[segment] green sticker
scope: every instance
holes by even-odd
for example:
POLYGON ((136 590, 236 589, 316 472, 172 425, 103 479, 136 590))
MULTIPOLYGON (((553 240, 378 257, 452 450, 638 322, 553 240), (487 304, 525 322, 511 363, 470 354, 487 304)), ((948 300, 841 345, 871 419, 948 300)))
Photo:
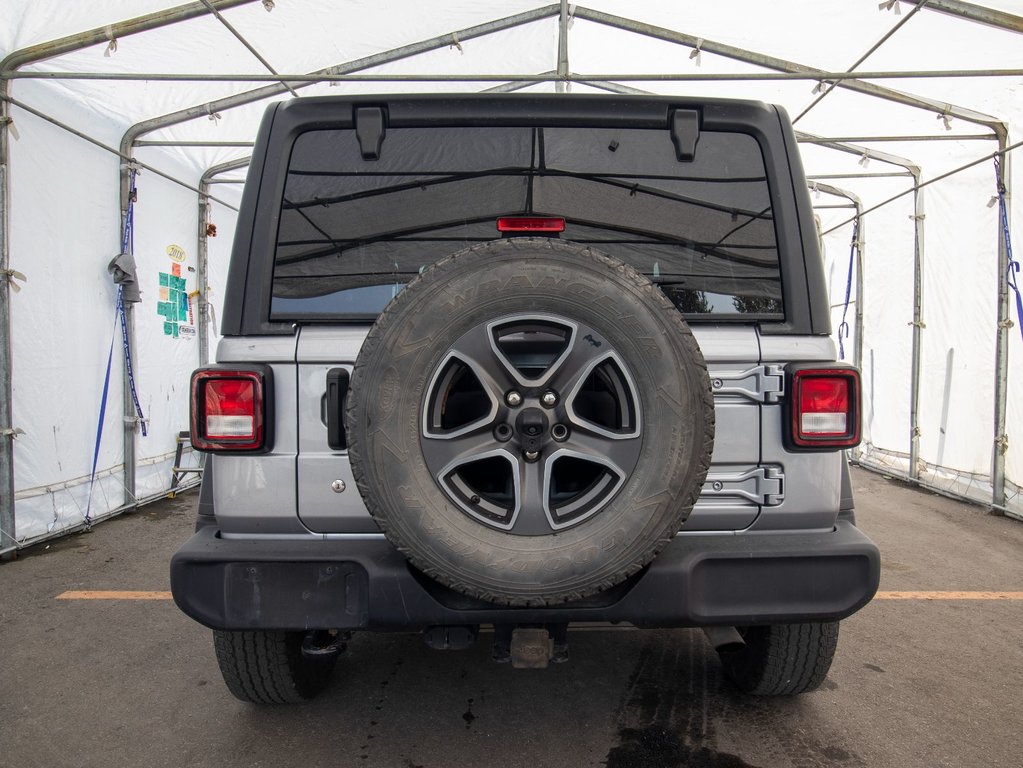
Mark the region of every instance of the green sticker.
POLYGON ((163 329, 164 335, 172 335, 173 331, 172 327, 172 323, 168 322, 164 322, 163 329))
POLYGON ((163 287, 170 285, 169 280, 171 276, 167 273, 163 272, 159 272, 159 286, 163 287))
POLYGON ((172 323, 173 333, 173 338, 178 338, 179 334, 178 328, 178 324, 176 323, 172 323))

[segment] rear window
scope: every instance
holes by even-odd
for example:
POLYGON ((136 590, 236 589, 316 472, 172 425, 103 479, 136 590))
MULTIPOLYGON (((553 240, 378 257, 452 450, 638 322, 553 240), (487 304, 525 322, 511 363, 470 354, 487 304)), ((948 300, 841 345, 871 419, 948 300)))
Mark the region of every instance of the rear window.
POLYGON ((626 262, 655 282, 683 313, 694 318, 781 319, 783 314, 779 261, 769 189, 760 147, 752 135, 702 131, 694 162, 678 163, 668 130, 647 129, 533 127, 428 127, 388 129, 379 160, 363 161, 354 129, 303 132, 294 143, 283 197, 275 255, 271 317, 275 320, 366 318, 378 314, 400 289, 431 263, 471 245, 500 238, 496 223, 499 217, 523 215, 565 218, 564 239, 591 245, 626 262))

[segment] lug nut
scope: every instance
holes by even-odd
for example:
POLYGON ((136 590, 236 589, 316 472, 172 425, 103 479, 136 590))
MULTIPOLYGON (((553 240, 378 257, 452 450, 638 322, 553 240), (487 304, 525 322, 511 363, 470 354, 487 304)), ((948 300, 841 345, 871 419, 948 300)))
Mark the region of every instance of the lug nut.
POLYGON ((517 407, 521 404, 523 400, 522 396, 519 392, 512 390, 507 393, 505 399, 508 406, 513 407, 517 407))
POLYGON ((526 460, 530 462, 535 462, 540 454, 536 451, 526 451, 524 455, 526 460))
POLYGON ((557 394, 553 391, 547 391, 540 398, 543 406, 550 408, 557 404, 558 400, 557 394))

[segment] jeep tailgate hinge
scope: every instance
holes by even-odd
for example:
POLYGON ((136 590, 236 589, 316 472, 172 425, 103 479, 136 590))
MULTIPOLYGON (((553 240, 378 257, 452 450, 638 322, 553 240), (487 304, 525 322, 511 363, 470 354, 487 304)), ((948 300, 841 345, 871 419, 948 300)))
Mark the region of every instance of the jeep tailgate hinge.
POLYGON ((713 391, 715 395, 738 395, 762 403, 776 403, 784 393, 784 371, 781 365, 772 364, 759 366, 739 372, 710 372, 713 391))
POLYGON ((738 472, 709 472, 701 492, 701 497, 706 498, 729 497, 740 497, 762 506, 775 506, 781 504, 784 499, 784 472, 780 466, 761 466, 738 472))

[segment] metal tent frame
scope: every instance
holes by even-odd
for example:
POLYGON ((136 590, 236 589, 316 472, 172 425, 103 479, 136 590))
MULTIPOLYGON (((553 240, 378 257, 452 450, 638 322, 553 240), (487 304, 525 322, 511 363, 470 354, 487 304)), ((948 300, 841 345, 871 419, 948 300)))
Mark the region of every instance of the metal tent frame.
MULTIPOLYGON (((837 227, 859 218, 861 226, 857 259, 862 265, 865 215, 903 195, 913 194, 914 270, 909 481, 920 482, 918 466, 920 430, 918 416, 923 318, 924 186, 996 156, 1001 157, 1006 199, 1010 199, 1010 152, 1021 144, 1009 144, 1008 126, 995 117, 964 107, 914 95, 866 80, 870 79, 907 80, 931 77, 1020 77, 1023 70, 856 71, 858 66, 922 9, 1013 33, 1023 33, 1023 17, 956 0, 900 0, 914 7, 845 72, 829 71, 562 1, 304 74, 280 73, 230 22, 223 12, 256 0, 199 0, 14 51, 0 62, 0 277, 0 343, 0 556, 20 545, 14 539, 14 475, 10 328, 9 135, 12 104, 119 156, 121 172, 120 205, 122 227, 128 206, 128 179, 132 167, 142 167, 198 193, 199 361, 209 360, 206 230, 210 201, 220 201, 209 192, 219 175, 248 165, 247 156, 207 168, 196 187, 135 158, 136 147, 250 147, 252 142, 147 140, 143 137, 161 129, 268 99, 317 83, 350 80, 382 82, 445 81, 497 83, 487 91, 514 91, 536 83, 553 82, 560 93, 574 83, 620 93, 642 92, 625 82, 684 81, 805 80, 820 83, 819 96, 796 117, 796 122, 834 90, 840 88, 982 127, 986 133, 820 137, 798 132, 798 141, 871 159, 904 169, 896 174, 912 178, 912 188, 869 209, 851 192, 827 185, 819 175, 814 188, 849 200, 855 214, 837 227), (175 81, 262 82, 266 85, 139 121, 127 129, 115 149, 12 97, 12 82, 26 78, 175 81), (244 75, 25 71, 23 67, 111 40, 128 37, 207 15, 219 21, 269 73, 244 75), (761 67, 766 72, 735 74, 573 74, 569 64, 570 25, 574 18, 761 67), (552 17, 559 21, 556 69, 538 74, 496 75, 366 74, 366 70, 552 17), (970 164, 923 183, 921 167, 909 160, 863 146, 861 142, 916 141, 996 141, 998 150, 970 164)), ((1007 252, 999 227, 998 250, 999 269, 991 480, 993 509, 1005 509, 1006 400, 1008 379, 1009 289, 1006 276, 1007 252)), ((113 513, 137 506, 135 474, 137 420, 126 380, 124 395, 124 505, 113 513)), ((857 267, 855 361, 862 359, 862 273, 857 267)), ((135 344, 131 305, 125 306, 130 345, 135 344)))

